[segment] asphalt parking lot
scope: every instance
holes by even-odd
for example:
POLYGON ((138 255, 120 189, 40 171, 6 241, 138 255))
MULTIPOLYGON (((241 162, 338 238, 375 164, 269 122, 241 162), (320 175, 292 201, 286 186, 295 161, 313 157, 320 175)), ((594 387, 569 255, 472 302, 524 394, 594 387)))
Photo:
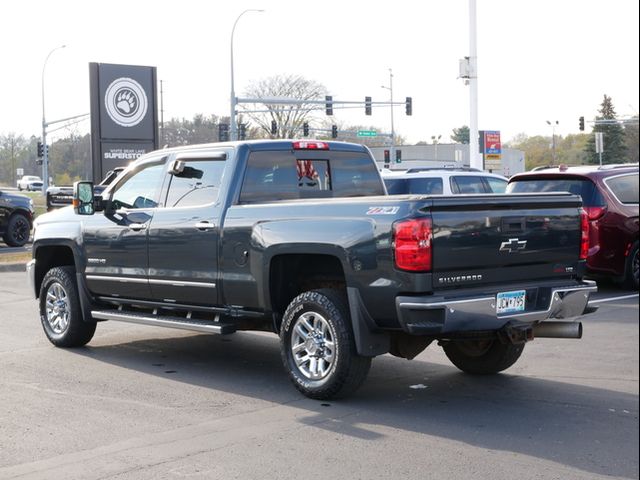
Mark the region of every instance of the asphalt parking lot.
POLYGON ((594 299, 601 309, 585 318, 583 340, 539 339, 527 345, 521 360, 504 374, 479 378, 460 373, 448 361, 438 346, 432 346, 411 362, 386 355, 375 359, 368 380, 352 399, 324 402, 305 399, 290 385, 281 364, 276 336, 243 332, 229 336, 212 336, 109 322, 101 323, 93 340, 85 349, 63 350, 49 344, 39 326, 36 301, 29 295, 24 272, 0 272, 0 479, 156 479, 160 478, 325 479, 406 479, 548 479, 638 478, 638 414, 639 340, 637 295, 604 282, 594 299))

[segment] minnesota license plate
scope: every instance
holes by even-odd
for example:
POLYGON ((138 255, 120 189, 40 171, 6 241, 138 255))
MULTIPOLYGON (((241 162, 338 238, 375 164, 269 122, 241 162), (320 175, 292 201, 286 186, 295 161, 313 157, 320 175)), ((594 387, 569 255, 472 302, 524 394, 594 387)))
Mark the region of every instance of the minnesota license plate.
POLYGON ((525 304, 526 290, 519 290, 521 291, 501 292, 497 294, 496 303, 496 310, 497 314, 523 312, 525 309, 525 304))

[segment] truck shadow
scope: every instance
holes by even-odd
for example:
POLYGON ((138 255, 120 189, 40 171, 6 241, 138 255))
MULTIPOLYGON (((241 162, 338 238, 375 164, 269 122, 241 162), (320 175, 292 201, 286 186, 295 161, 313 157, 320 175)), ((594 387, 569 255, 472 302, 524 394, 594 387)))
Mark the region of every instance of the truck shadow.
POLYGON ((365 425, 380 425, 469 444, 480 448, 522 454, 559 463, 591 473, 637 479, 638 429, 638 395, 556 381, 505 374, 479 378, 460 373, 452 366, 417 361, 409 362, 386 355, 375 359, 368 380, 354 396, 346 400, 326 402, 312 401, 301 396, 289 382, 281 362, 277 337, 240 332, 231 337, 202 335, 143 340, 111 345, 92 346, 72 351, 77 354, 149 375, 160 376, 210 389, 308 409, 309 414, 300 420, 304 424, 367 440, 374 440, 382 436, 365 425))

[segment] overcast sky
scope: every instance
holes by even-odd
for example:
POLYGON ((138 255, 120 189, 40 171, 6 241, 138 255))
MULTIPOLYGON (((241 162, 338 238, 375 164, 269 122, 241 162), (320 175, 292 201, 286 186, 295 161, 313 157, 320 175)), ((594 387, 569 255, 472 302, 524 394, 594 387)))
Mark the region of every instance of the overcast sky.
MULTIPOLYGON (((468 0, 396 0, 392 2, 350 1, 237 0, 230 2, 208 0, 138 1, 6 0, 2 2, 0 93, 0 133, 39 134, 42 114, 41 77, 44 60, 50 50, 64 43, 68 47, 52 53, 45 71, 46 120, 54 120, 89 112, 89 62, 156 66, 164 87, 164 117, 192 117, 195 113, 229 115, 230 68, 229 49, 232 25, 239 14, 247 8, 265 9, 264 13, 245 13, 235 30, 235 91, 240 97, 250 82, 278 74, 298 74, 325 85, 336 100, 388 100, 389 68, 393 68, 395 100, 412 96, 414 115, 408 118, 400 106, 395 111, 395 131, 412 143, 439 135, 447 141, 452 129, 469 123, 469 90, 458 77, 458 60, 469 54, 468 0)), ((612 97, 618 115, 638 114, 639 70, 638 0, 516 0, 478 0, 479 129, 500 130, 504 142, 519 133, 551 135, 547 120, 560 122, 556 134, 578 133, 578 117, 594 118, 604 93, 612 97)), ((390 131, 389 109, 375 108, 370 118, 361 110, 335 111, 336 120, 350 124, 373 125, 381 131, 390 131)), ((88 120, 76 126, 80 134, 89 131, 88 120)), ((68 130, 55 133, 64 137, 68 130)))

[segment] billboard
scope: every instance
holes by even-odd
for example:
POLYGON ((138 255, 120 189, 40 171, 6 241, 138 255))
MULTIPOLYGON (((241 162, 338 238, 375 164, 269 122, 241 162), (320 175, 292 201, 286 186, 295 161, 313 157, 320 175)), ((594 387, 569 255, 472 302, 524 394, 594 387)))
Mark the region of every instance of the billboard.
POLYGON ((500 159, 502 154, 501 143, 500 131, 480 131, 480 149, 485 159, 500 159))
POLYGON ((118 166, 124 166, 143 154, 158 148, 157 85, 155 67, 96 63, 90 63, 91 127, 92 149, 92 173, 94 182, 100 181, 108 171, 118 166))

